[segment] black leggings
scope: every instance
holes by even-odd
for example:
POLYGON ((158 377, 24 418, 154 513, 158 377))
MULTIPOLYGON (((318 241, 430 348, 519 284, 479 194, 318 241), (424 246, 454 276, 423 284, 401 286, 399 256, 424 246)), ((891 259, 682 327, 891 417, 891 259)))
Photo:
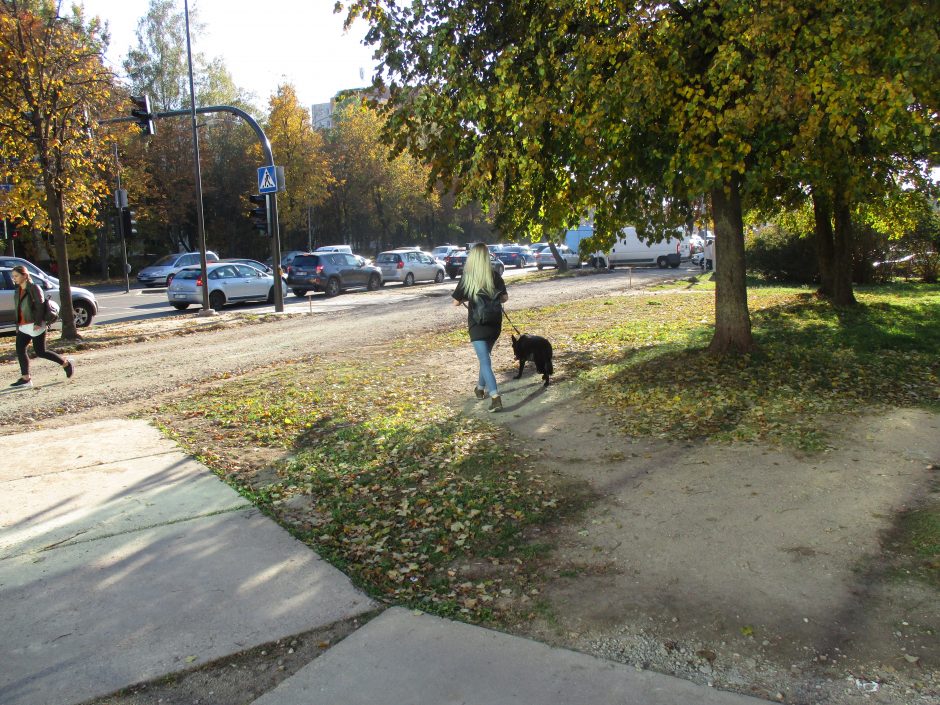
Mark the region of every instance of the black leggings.
POLYGON ((17 331, 16 336, 16 352, 22 377, 29 377, 29 360, 26 349, 31 341, 37 357, 46 359, 55 362, 60 365, 65 365, 65 360, 61 356, 54 352, 45 350, 45 344, 46 330, 39 336, 33 337, 28 334, 21 331, 17 331))

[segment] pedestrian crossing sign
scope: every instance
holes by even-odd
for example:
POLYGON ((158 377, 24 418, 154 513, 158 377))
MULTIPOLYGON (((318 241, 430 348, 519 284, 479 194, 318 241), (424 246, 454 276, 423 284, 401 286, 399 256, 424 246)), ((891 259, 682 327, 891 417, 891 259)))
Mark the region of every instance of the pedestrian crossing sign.
POLYGON ((274 193, 278 191, 276 167, 272 165, 258 168, 258 190, 260 194, 274 193))

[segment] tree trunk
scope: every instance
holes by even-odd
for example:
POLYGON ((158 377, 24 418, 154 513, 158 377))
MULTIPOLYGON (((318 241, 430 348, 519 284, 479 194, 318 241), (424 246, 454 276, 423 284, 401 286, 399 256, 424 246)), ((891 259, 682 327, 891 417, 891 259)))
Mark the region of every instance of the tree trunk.
POLYGON ((713 354, 739 354, 751 351, 754 347, 747 301, 743 222, 738 179, 734 178, 726 185, 728 189, 720 187, 712 190, 711 194, 715 227, 715 272, 716 290, 715 301, 716 317, 715 332, 708 351, 713 354))
POLYGON ((834 241, 832 223, 832 206, 831 201, 827 195, 821 191, 814 190, 812 194, 815 226, 814 227, 820 283, 818 291, 819 295, 832 299, 833 293, 834 241))
POLYGON ((75 324, 74 308, 72 304, 70 278, 66 239, 63 222, 62 194, 47 186, 46 197, 47 214, 49 218, 54 238, 56 253, 57 275, 59 279, 60 303, 60 313, 62 329, 62 338, 74 340, 79 338, 75 324))
POLYGON ((556 263, 556 267, 558 271, 567 271, 568 267, 567 265, 567 261, 561 257, 556 246, 554 242, 550 241, 549 246, 554 258, 556 263))
POLYGON ((833 290, 831 299, 833 304, 837 306, 851 306, 857 303, 853 293, 852 278, 853 239, 851 217, 851 211, 848 199, 843 193, 837 192, 834 199, 834 216, 835 226, 834 230, 833 267, 833 290))

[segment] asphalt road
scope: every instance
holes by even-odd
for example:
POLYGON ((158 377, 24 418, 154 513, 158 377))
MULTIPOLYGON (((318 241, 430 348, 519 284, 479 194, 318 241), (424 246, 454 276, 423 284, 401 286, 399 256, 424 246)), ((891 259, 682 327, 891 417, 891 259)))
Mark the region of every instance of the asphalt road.
MULTIPOLYGON (((181 315, 167 301, 165 287, 145 288, 133 283, 129 293, 109 287, 91 287, 99 303, 99 312, 93 322, 96 326, 181 315)), ((328 298, 322 293, 312 293, 307 297, 297 297, 289 292, 285 302, 285 311, 327 311, 368 306, 421 296, 434 292, 452 291, 456 282, 448 279, 443 284, 423 283, 407 288, 397 283, 387 284, 381 291, 382 296, 359 296, 357 291, 346 292, 335 298, 328 298)), ((626 268, 616 269, 610 276, 627 279, 634 277, 638 283, 647 283, 651 280, 673 278, 699 272, 698 268, 684 263, 679 269, 660 269, 653 267, 636 268, 631 271, 626 268)), ((523 269, 507 269, 504 274, 506 281, 523 280, 538 272, 535 267, 523 269)), ((257 304, 240 304, 237 309, 261 312, 273 310, 271 305, 261 303, 257 304)), ((196 315, 199 307, 193 306, 190 310, 190 315, 196 315)))

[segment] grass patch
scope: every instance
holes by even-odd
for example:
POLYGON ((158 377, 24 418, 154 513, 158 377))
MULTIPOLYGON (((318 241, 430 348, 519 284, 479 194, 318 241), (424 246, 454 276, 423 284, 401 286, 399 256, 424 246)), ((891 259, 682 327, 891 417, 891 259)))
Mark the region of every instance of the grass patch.
POLYGON ((534 470, 529 454, 509 451, 514 445, 501 427, 461 415, 417 390, 431 387, 410 375, 405 384, 393 364, 382 369, 364 362, 342 366, 334 364, 297 364, 220 386, 197 398, 184 400, 159 410, 169 432, 246 496, 377 597, 441 614, 486 621, 500 611, 501 598, 518 590, 525 581, 524 559, 543 547, 526 548, 525 527, 550 520, 559 512, 559 501, 534 470), (468 579, 455 564, 481 560, 500 567, 481 579, 468 579), (272 464, 245 462, 260 449, 280 451, 281 458, 272 464))
POLYGON ((754 354, 741 357, 714 357, 705 352, 715 324, 713 293, 694 284, 682 283, 660 291, 576 302, 528 313, 527 322, 537 322, 538 333, 551 338, 558 357, 591 389, 592 397, 612 409, 621 427, 631 434, 686 439, 760 440, 809 451, 821 450, 827 445, 826 417, 889 405, 935 408, 940 398, 940 290, 936 286, 916 285, 859 288, 857 308, 841 310, 817 299, 804 288, 763 285, 748 291, 753 331, 758 348, 754 354))

